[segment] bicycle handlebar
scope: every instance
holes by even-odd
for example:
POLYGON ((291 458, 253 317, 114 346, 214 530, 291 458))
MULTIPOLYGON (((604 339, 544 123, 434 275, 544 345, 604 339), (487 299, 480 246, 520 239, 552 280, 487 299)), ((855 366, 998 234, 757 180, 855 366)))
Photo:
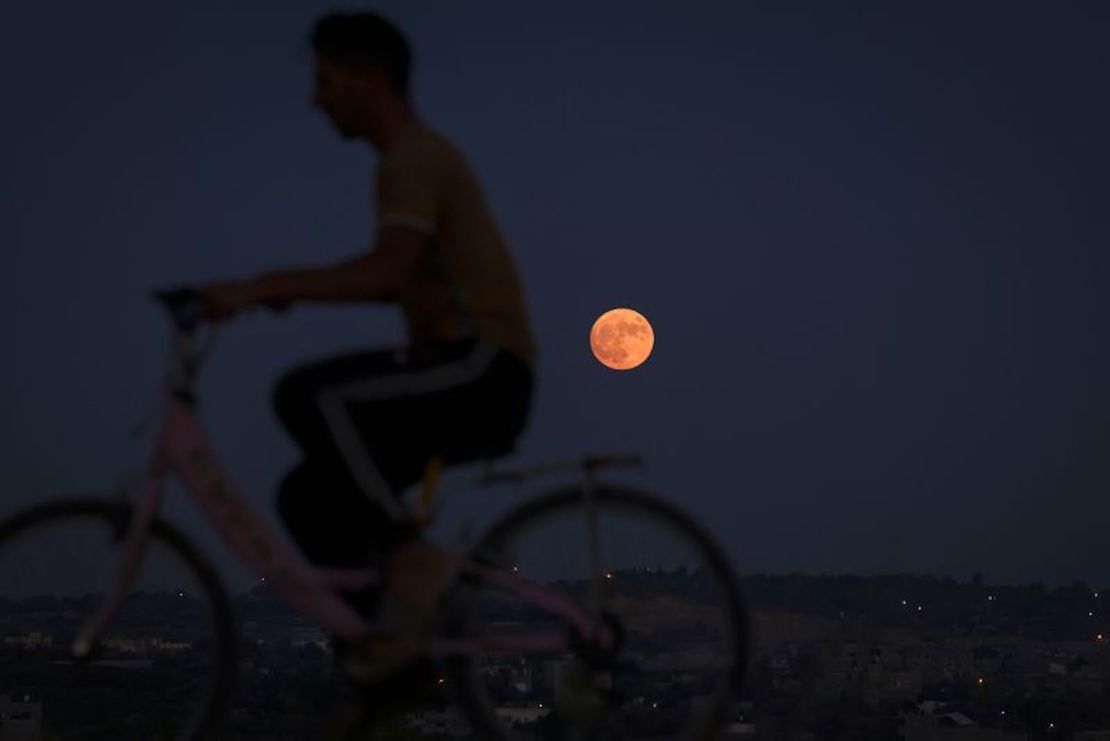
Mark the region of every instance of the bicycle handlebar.
POLYGON ((154 291, 153 296, 169 314, 171 320, 179 331, 188 333, 193 331, 204 322, 204 318, 201 306, 199 292, 192 288, 184 287, 166 290, 154 291))
POLYGON ((172 289, 153 291, 153 297, 167 313, 176 331, 173 343, 174 361, 170 371, 169 383, 172 393, 179 398, 194 401, 193 385, 201 367, 211 348, 214 334, 209 335, 206 342, 199 342, 197 330, 205 321, 198 290, 192 288, 181 287, 172 289))

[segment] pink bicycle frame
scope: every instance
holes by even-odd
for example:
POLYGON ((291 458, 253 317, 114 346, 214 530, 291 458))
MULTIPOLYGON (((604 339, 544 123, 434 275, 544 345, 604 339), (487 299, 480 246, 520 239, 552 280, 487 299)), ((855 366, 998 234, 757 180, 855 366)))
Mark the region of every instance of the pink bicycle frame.
MULTIPOLYGON (((86 655, 97 644, 133 584, 141 565, 150 525, 160 505, 168 475, 176 475, 202 507, 214 527, 240 557, 284 599, 339 639, 352 643, 372 632, 372 626, 349 606, 337 592, 372 587, 380 583, 380 575, 372 569, 319 569, 308 563, 283 535, 259 516, 219 462, 190 404, 169 394, 149 473, 143 482, 113 582, 103 600, 78 633, 72 649, 77 656, 86 655)), ((510 574, 459 557, 456 566, 565 620, 580 637, 598 639, 605 645, 612 639, 607 629, 569 598, 510 574)), ((434 657, 491 650, 556 652, 567 649, 571 640, 567 630, 520 636, 476 636, 457 639, 429 639, 424 652, 434 657)))

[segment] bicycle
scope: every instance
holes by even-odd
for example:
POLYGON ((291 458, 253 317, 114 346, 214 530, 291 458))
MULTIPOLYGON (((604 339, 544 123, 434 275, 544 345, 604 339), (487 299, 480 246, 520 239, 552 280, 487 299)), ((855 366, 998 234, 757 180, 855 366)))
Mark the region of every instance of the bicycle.
MULTIPOLYGON (((489 739, 570 738, 712 739, 720 733, 743 678, 749 656, 749 616, 736 574, 727 556, 694 521, 675 506, 635 489, 599 480, 601 470, 640 465, 637 456, 607 454, 513 470, 496 469, 488 460, 478 484, 524 483, 551 473, 574 471, 580 480, 524 501, 496 521, 457 564, 457 578, 440 602, 440 621, 421 644, 419 659, 434 662, 472 732, 489 739)), ((70 499, 37 504, 0 521, 0 632, 4 633, 0 694, 32 690, 45 695, 54 681, 70 691, 55 691, 44 705, 45 714, 66 701, 80 707, 83 685, 98 707, 72 709, 86 739, 101 733, 104 704, 123 701, 123 711, 103 737, 220 738, 240 661, 231 599, 207 558, 180 530, 157 514, 169 479, 177 479, 200 504, 217 532, 279 597, 344 644, 355 645, 376 629, 344 599, 344 593, 375 588, 382 578, 374 569, 325 569, 312 566, 250 507, 218 460, 196 416, 195 382, 212 346, 212 333, 205 333, 196 292, 180 289, 154 294, 173 326, 171 362, 150 463, 140 482, 112 499, 70 499), (140 730, 141 715, 127 704, 156 703, 153 692, 168 693, 178 704, 140 730), (191 674, 168 691, 145 662, 163 667, 165 675, 191 674), (59 551, 97 543, 105 553, 66 559, 59 551), (182 573, 172 580, 152 565, 156 556, 169 558, 182 573), (182 641, 151 635, 151 624, 169 626, 182 641), (91 582, 85 572, 95 566, 103 570, 91 582), (57 580, 47 583, 47 572, 57 568, 57 580), (140 588, 154 577, 155 592, 140 588)), ((413 518, 426 527, 433 513, 440 460, 431 461, 413 518)))

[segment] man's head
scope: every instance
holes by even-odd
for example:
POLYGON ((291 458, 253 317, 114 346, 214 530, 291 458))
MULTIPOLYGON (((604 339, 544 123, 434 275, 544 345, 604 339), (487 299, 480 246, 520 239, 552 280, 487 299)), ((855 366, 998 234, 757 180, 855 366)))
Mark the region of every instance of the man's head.
POLYGON ((406 38, 396 26, 373 12, 329 14, 318 20, 309 39, 316 54, 316 76, 312 102, 327 114, 341 134, 346 137, 370 136, 384 111, 399 104, 407 106, 412 53, 406 38))

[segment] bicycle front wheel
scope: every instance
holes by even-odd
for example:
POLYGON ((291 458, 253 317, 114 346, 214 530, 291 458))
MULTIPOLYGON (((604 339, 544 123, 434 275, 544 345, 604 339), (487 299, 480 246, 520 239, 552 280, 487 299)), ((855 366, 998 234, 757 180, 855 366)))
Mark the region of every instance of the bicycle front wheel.
POLYGON ((678 508, 643 493, 611 485, 598 485, 590 498, 580 487, 565 488, 524 504, 495 523, 474 549, 473 559, 494 569, 493 575, 464 577, 452 598, 449 631, 452 636, 479 649, 452 657, 446 665, 465 715, 480 738, 506 739, 613 739, 701 741, 718 737, 734 705, 749 658, 749 614, 730 560, 707 533, 678 508), (602 648, 576 638, 575 621, 554 603, 574 604, 578 612, 606 625, 619 637, 615 647, 602 648), (537 648, 536 636, 558 636, 561 630, 568 640, 537 648), (496 574, 509 574, 529 585, 522 589, 496 574))
POLYGON ((28 738, 71 739, 209 739, 225 711, 235 667, 233 626, 230 602, 214 571, 180 531, 155 518, 138 576, 101 639, 86 657, 74 649, 75 634, 102 602, 119 569, 122 542, 132 510, 124 504, 92 499, 52 502, 24 509, 0 522, 0 695, 30 728, 28 738))

